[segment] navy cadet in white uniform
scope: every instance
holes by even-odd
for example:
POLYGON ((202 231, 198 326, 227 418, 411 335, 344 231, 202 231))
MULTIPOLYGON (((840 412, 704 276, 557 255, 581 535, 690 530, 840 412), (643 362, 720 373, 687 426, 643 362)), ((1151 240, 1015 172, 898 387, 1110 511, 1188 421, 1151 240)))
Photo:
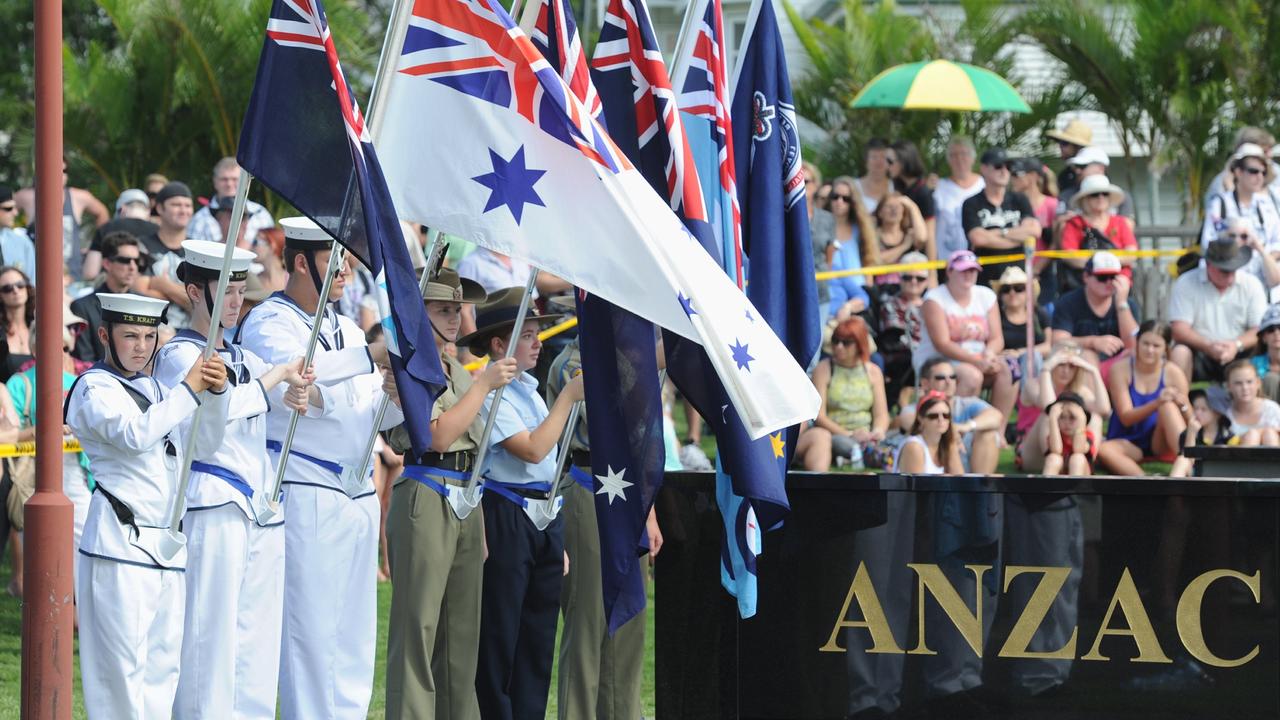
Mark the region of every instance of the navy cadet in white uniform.
MULTIPOLYGON (((270 406, 269 394, 282 395, 284 384, 303 388, 307 383, 300 373, 302 357, 273 367, 223 337, 224 329, 236 326, 243 305, 249 268, 256 256, 238 247, 234 252, 216 346, 228 369, 228 422, 221 447, 193 458, 183 530, 187 537, 186 608, 179 685, 173 716, 182 720, 194 718, 275 718, 279 662, 284 572, 284 515, 258 515, 276 472, 266 452, 266 419, 270 406)), ((190 240, 183 242, 184 262, 176 268, 192 308, 190 329, 183 329, 157 353, 154 376, 163 386, 173 388, 204 351, 226 246, 216 242, 190 240)))
MULTIPOLYGON (((377 609, 376 576, 380 509, 363 452, 384 392, 378 367, 387 364, 385 344, 366 345, 363 331, 352 321, 326 306, 313 365, 316 379, 307 413, 299 419, 284 478, 286 561, 279 706, 285 719, 365 718, 372 692, 375 658, 377 609)), ((283 363, 305 354, 325 270, 334 244, 326 233, 306 218, 286 218, 280 221, 286 236, 285 260, 289 273, 286 288, 254 308, 240 324, 238 341, 268 363, 283 363)), ((267 416, 268 446, 276 460, 293 413, 277 405, 267 416)), ((326 305, 340 298, 350 272, 344 262, 325 299, 326 305)), ((380 430, 403 423, 403 413, 392 403, 380 430)))
MULTIPOLYGON (((476 684, 481 717, 487 720, 538 719, 545 717, 555 643, 562 578, 571 560, 563 552, 563 520, 557 515, 541 529, 533 521, 540 502, 548 515, 559 507, 545 508, 557 465, 557 444, 574 402, 584 399, 581 375, 568 382, 549 411, 530 372, 536 366, 542 344, 537 337, 540 322, 555 320, 560 316, 539 316, 531 309, 516 342, 514 355, 520 375, 508 385, 499 404, 486 460, 482 508, 489 556, 484 567, 480 630, 480 654, 476 684)), ((517 287, 492 292, 476 312, 477 331, 457 342, 470 345, 473 354, 503 358, 525 289, 517 287)), ((493 395, 485 399, 485 414, 493 411, 493 395)))
POLYGON ((103 327, 97 330, 109 356, 81 375, 68 393, 64 410, 65 422, 80 441, 92 464, 96 485, 80 543, 77 572, 80 651, 84 704, 90 718, 133 719, 170 717, 178 680, 185 595, 185 548, 169 545, 169 518, 175 498, 180 455, 184 445, 178 426, 205 404, 197 453, 219 446, 226 421, 225 366, 217 356, 189 367, 182 382, 169 391, 143 372, 155 356, 159 326, 168 302, 130 294, 100 294, 103 327))

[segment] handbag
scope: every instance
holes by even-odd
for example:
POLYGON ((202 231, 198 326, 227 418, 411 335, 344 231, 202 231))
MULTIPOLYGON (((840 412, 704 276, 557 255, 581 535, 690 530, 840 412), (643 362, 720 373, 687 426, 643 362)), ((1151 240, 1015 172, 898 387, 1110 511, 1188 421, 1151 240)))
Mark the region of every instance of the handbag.
MULTIPOLYGON (((36 477, 36 460, 34 455, 4 458, 4 473, 8 475, 12 486, 6 498, 6 508, 12 527, 21 532, 24 527, 24 504, 35 493, 36 477)), ((25 417, 30 418, 33 393, 32 383, 26 374, 20 375, 26 387, 26 393, 23 411, 25 417)))

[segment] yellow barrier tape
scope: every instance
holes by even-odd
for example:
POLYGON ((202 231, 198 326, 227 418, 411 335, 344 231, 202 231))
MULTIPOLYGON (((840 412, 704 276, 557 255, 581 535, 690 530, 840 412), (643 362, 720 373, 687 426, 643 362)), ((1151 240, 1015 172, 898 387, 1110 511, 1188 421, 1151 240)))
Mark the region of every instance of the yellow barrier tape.
MULTIPOLYGON (((0 458, 9 458, 31 456, 36 455, 36 445, 34 441, 5 444, 0 444, 0 458)), ((62 446, 62 452, 67 453, 75 453, 82 452, 83 449, 78 441, 73 439, 64 439, 62 446)))

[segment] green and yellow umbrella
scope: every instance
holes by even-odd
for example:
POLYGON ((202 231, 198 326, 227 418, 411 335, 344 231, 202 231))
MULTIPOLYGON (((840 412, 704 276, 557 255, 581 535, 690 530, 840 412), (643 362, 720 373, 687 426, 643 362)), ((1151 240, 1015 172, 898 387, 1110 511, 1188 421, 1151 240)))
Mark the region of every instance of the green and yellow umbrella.
POLYGON ((885 70, 870 81, 854 99, 850 106, 854 108, 893 108, 911 110, 928 110, 1029 113, 1031 109, 1011 85, 997 74, 976 66, 944 60, 934 60, 903 64, 885 70))

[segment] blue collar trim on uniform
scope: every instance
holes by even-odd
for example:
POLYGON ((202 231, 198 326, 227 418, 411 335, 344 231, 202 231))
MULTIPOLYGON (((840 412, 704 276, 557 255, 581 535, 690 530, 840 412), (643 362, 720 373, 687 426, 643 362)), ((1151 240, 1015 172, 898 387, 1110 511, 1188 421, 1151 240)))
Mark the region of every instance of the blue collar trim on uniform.
MULTIPOLYGON (((313 328, 314 312, 308 313, 292 298, 283 291, 278 291, 269 296, 268 301, 275 299, 287 306, 303 318, 308 328, 313 328)), ((331 323, 335 338, 336 349, 343 349, 344 345, 341 328, 338 322, 337 312, 332 308, 333 302, 325 302, 324 319, 332 318, 331 323)), ((319 342, 326 351, 331 349, 321 335, 319 342)))

